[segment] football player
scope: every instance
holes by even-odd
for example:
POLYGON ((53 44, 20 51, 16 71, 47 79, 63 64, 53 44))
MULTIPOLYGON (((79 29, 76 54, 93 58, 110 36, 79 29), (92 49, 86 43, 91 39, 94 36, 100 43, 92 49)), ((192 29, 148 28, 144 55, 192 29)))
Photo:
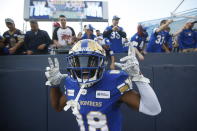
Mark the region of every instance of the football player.
POLYGON ((153 33, 152 33, 149 41, 147 45, 147 52, 162 52, 162 48, 163 50, 164 48, 165 52, 170 52, 166 49, 168 49, 164 43, 164 42, 169 40, 165 40, 169 37, 167 37, 168 33, 165 30, 168 28, 169 24, 170 24, 174 21, 172 20, 162 20, 160 23, 160 24, 159 28, 155 28, 153 31, 153 33))
POLYGON ((48 80, 45 84, 50 86, 50 95, 52 107, 57 111, 67 110, 71 108, 75 116, 81 131, 121 131, 121 116, 120 107, 121 103, 126 103, 130 107, 142 113, 154 116, 161 112, 161 108, 158 100, 156 95, 152 89, 149 84, 149 79, 145 78, 141 73, 139 68, 139 64, 135 56, 134 48, 130 47, 128 53, 129 55, 119 60, 124 63, 114 63, 123 70, 105 70, 105 51, 96 41, 84 39, 76 43, 70 51, 67 57, 68 66, 67 67, 68 74, 61 74, 59 71, 59 64, 57 58, 53 60, 49 57, 49 63, 50 67, 47 67, 45 74, 48 80), (65 93, 61 92, 59 86, 60 82, 63 78, 65 81, 65 93), (139 90, 139 93, 132 89, 132 82, 135 82, 139 90))

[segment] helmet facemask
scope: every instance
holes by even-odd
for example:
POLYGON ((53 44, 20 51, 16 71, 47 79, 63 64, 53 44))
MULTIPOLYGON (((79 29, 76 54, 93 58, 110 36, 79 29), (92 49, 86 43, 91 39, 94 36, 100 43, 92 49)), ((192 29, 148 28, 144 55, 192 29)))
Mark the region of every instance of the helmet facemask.
POLYGON ((67 70, 73 80, 77 81, 80 84, 86 84, 86 87, 88 87, 90 86, 101 79, 103 75, 103 73, 105 69, 105 56, 95 52, 81 53, 77 52, 79 53, 74 53, 70 54, 67 58, 68 65, 67 70))

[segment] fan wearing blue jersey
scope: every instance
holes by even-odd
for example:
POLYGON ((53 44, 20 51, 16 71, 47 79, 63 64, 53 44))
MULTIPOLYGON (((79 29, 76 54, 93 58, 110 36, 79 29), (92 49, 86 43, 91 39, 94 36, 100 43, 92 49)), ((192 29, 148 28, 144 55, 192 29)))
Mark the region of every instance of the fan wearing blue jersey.
POLYGON ((150 39, 147 46, 147 52, 162 52, 162 49, 166 50, 164 51, 167 52, 169 51, 165 49, 167 49, 167 48, 164 43, 164 41, 166 41, 168 33, 165 30, 168 28, 169 24, 170 24, 174 21, 170 20, 162 20, 160 23, 160 24, 159 28, 155 28, 153 31, 153 32, 150 37, 150 39))
POLYGON ((3 49, 5 46, 3 42, 3 38, 0 34, 0 55, 3 55, 3 49))
POLYGON ((50 67, 47 67, 45 74, 48 80, 45 84, 50 86, 50 92, 51 104, 53 108, 57 111, 67 110, 71 108, 75 116, 81 131, 121 131, 122 122, 120 108, 121 103, 126 103, 130 107, 140 112, 150 115, 156 115, 160 113, 161 109, 158 99, 153 90, 148 83, 149 83, 149 79, 146 78, 140 73, 139 64, 135 56, 135 52, 133 52, 133 48, 129 47, 129 55, 119 60, 126 63, 116 63, 116 66, 120 67, 123 70, 105 70, 105 51, 96 41, 84 39, 76 43, 70 51, 67 57, 68 66, 67 67, 68 74, 61 74, 59 71, 59 63, 56 57, 53 62, 51 58, 49 58, 49 63, 50 67), (59 86, 60 82, 63 78, 65 81, 65 93, 61 92, 59 86), (131 80, 136 84, 139 90, 139 93, 132 89, 132 84, 131 80))
MULTIPOLYGON (((195 35, 196 47, 194 50, 196 53, 197 51, 197 29, 194 29, 195 35)), ((197 23, 197 22, 196 20, 194 24, 197 23)))
POLYGON ((111 46, 111 50, 115 53, 122 53, 127 51, 127 49, 126 51, 122 43, 122 38, 126 38, 126 34, 123 29, 122 27, 118 26, 119 23, 119 19, 121 19, 117 16, 113 16, 112 23, 112 25, 107 27, 104 31, 103 33, 103 37, 106 38, 108 38, 112 44, 111 46))
POLYGON ((136 43, 134 44, 136 45, 132 45, 137 48, 140 53, 145 54, 147 54, 145 52, 145 48, 146 44, 148 41, 147 42, 148 33, 146 31, 146 27, 142 25, 138 25, 137 29, 137 33, 132 36, 130 42, 136 43))
POLYGON ((166 35, 166 39, 164 41, 164 45, 166 46, 163 46, 162 51, 163 52, 168 52, 168 53, 172 51, 172 45, 173 41, 171 40, 173 40, 172 35, 174 34, 170 34, 170 27, 168 27, 165 29, 166 35))
POLYGON ((108 38, 104 38, 102 42, 102 46, 104 49, 106 53, 106 57, 109 56, 110 56, 110 61, 111 61, 110 65, 110 69, 113 70, 115 69, 115 59, 114 52, 111 50, 110 45, 111 47, 111 43, 108 38))
POLYGON ((82 36, 81 40, 82 39, 89 39, 94 40, 96 37, 97 36, 93 34, 94 28, 91 24, 87 24, 89 25, 86 25, 85 29, 86 31, 82 36))
POLYGON ((192 52, 196 50, 197 46, 196 47, 197 43, 195 36, 195 33, 193 29, 192 29, 195 23, 195 21, 193 20, 188 20, 183 29, 182 32, 181 31, 178 37, 178 42, 179 46, 183 53, 184 52, 192 52))
POLYGON ((102 46, 106 53, 106 56, 107 60, 111 61, 110 68, 112 70, 116 69, 115 68, 115 64, 114 66, 115 60, 114 52, 110 49, 111 43, 108 38, 103 38, 103 36, 101 35, 99 36, 98 36, 94 39, 98 44, 102 46))

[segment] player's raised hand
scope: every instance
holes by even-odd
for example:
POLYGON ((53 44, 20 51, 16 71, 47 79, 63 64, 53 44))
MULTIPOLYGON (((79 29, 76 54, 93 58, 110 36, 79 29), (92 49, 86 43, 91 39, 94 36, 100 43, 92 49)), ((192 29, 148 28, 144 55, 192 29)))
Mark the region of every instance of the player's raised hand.
POLYGON ((135 50, 133 46, 130 44, 129 47, 128 52, 128 56, 124 57, 120 59, 121 60, 119 61, 124 63, 119 63, 115 62, 115 66, 116 66, 127 72, 129 75, 133 77, 134 76, 136 76, 140 74, 139 63, 137 59, 135 54, 135 50))
POLYGON ((61 80, 67 76, 67 74, 61 74, 59 68, 59 62, 57 58, 54 58, 54 63, 53 61, 49 56, 48 60, 49 64, 49 67, 46 67, 46 70, 45 75, 47 78, 47 80, 45 84, 49 86, 55 86, 60 84, 61 80))
POLYGON ((116 63, 115 61, 115 65, 128 73, 129 76, 132 77, 132 81, 139 81, 143 82, 150 83, 149 79, 143 76, 140 71, 139 64, 139 63, 136 57, 135 52, 135 48, 130 44, 128 52, 128 56, 124 57, 120 59, 121 62, 125 62, 123 63, 116 63))

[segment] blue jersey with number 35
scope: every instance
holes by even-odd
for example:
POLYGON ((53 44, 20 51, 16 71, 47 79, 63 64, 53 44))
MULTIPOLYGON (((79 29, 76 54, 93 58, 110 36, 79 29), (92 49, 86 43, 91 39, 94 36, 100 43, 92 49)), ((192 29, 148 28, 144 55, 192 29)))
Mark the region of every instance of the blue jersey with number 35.
MULTIPOLYGON (((115 53, 121 53, 125 52, 125 50, 122 43, 122 38, 120 34, 116 31, 112 31, 109 37, 109 39, 112 44, 110 45, 110 49, 115 53)), ((109 26, 104 30, 107 31, 112 30, 113 26, 109 26)), ((123 31, 123 28, 121 27, 119 27, 119 30, 123 31)))
MULTIPOLYGON (((110 71, 106 71, 103 76, 103 77, 99 82, 92 86, 88 88, 83 89, 82 94, 79 99, 80 108, 79 113, 75 114, 78 124, 80 128, 80 131, 121 131, 121 124, 122 118, 121 120, 120 105, 120 98, 123 94, 129 90, 130 90, 129 86, 124 82, 128 79, 128 74, 123 71, 116 70, 112 70, 110 71)), ((67 77, 65 81, 66 91, 66 96, 68 100, 74 100, 76 97, 78 93, 80 88, 77 83, 77 82, 72 81, 71 77, 67 77)))

